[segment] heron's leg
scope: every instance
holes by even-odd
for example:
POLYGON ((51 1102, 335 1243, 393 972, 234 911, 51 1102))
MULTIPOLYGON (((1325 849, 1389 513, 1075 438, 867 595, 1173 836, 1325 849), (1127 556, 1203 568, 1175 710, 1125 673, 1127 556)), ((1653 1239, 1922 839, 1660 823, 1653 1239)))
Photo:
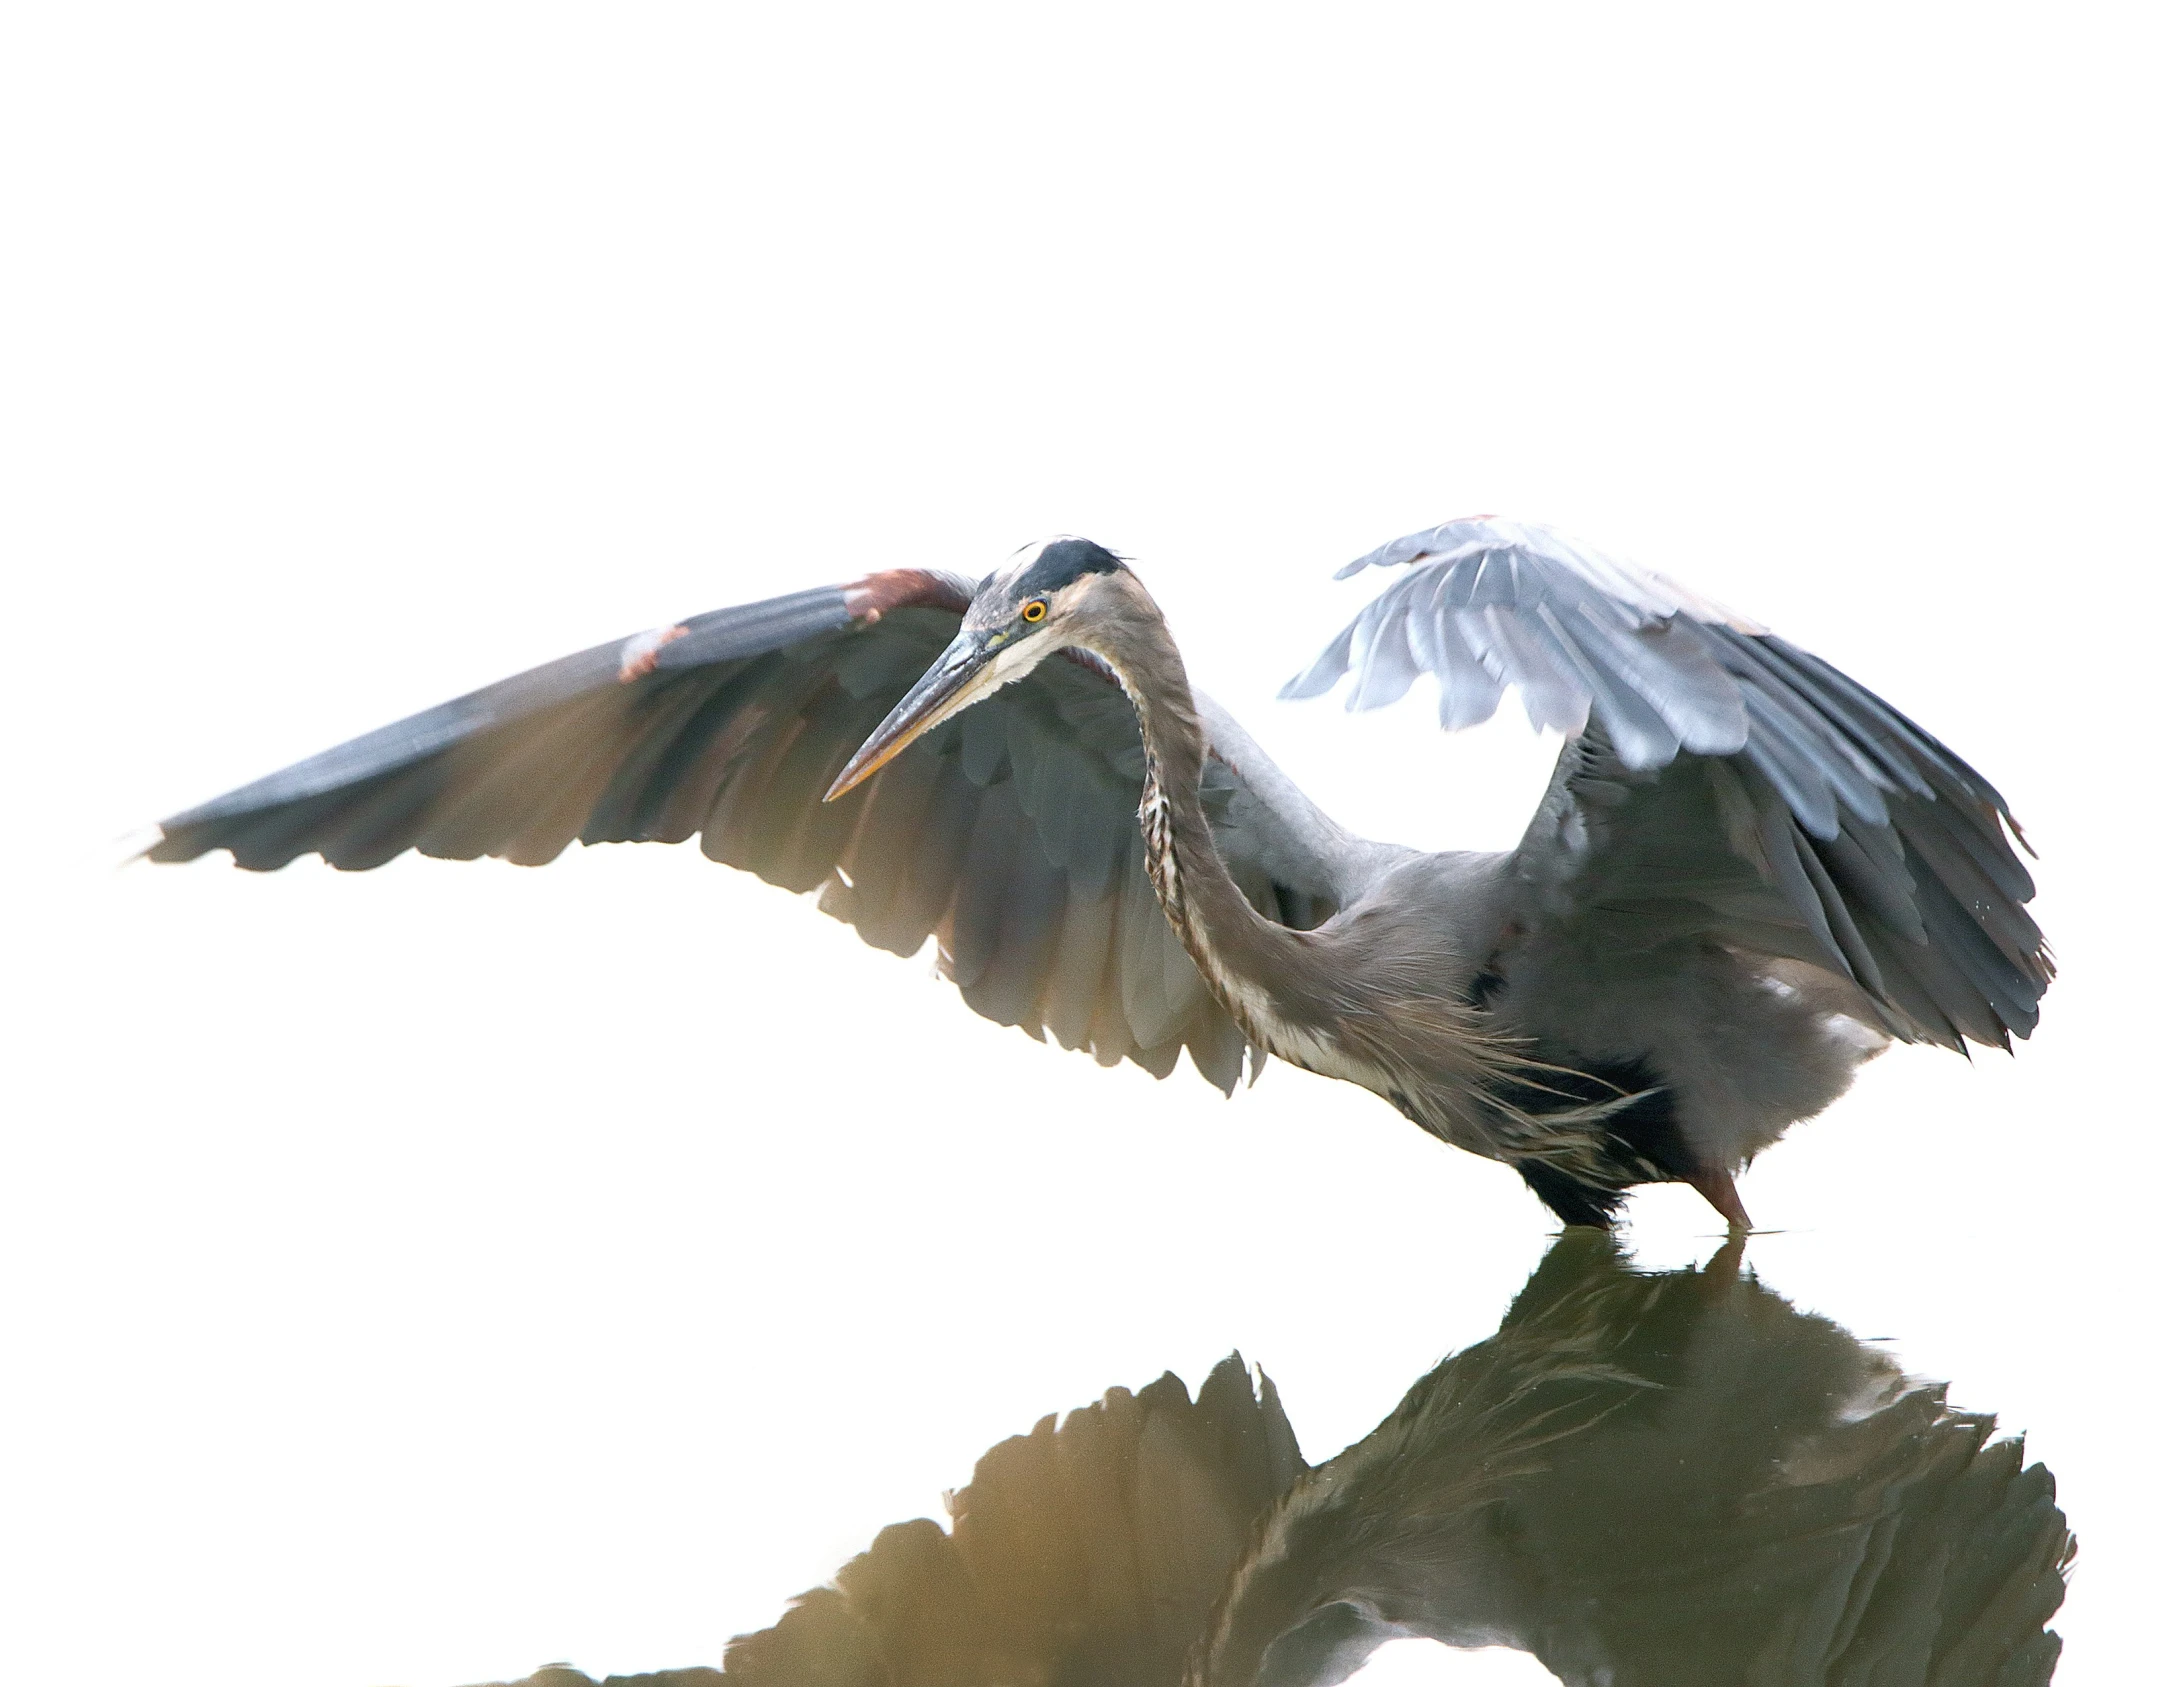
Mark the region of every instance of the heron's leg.
POLYGON ((1725 1170, 1714 1169, 1695 1172, 1685 1180, 1695 1189, 1727 1220, 1732 1235, 1748 1233, 1753 1227, 1735 1186, 1733 1175, 1725 1170))

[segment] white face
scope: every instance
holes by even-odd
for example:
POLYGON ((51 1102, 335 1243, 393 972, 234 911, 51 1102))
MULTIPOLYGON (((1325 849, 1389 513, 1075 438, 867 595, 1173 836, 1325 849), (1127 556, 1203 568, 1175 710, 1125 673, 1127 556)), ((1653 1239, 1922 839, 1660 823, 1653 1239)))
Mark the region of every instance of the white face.
POLYGON ((1047 657, 1066 644, 1060 633, 1063 618, 1049 610, 1042 622, 1018 634, 1006 628, 987 632, 966 627, 935 672, 968 666, 989 651, 994 652, 970 681, 921 722, 919 731, 929 730, 1008 685, 1025 677, 1047 657))

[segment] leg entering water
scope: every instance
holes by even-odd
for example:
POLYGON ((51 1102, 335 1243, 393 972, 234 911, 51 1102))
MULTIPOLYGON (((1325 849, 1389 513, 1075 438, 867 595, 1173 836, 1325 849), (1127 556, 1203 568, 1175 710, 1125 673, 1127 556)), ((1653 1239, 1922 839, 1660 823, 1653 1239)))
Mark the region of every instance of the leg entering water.
POLYGON ((1724 1170, 1703 1170, 1690 1175, 1686 1180, 1727 1220, 1732 1233, 1748 1233, 1753 1227, 1735 1186, 1732 1174, 1724 1170))

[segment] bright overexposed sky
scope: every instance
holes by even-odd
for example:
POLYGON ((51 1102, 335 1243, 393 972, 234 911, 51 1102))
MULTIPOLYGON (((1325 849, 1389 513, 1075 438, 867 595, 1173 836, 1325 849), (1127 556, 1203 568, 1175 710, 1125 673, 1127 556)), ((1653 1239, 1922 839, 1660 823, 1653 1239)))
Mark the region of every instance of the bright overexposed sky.
MULTIPOLYGON (((1549 1220, 1508 1171, 1437 1146, 1366 1094, 1279 1068, 1238 1099, 1037 1047, 795 899, 675 848, 596 848, 537 870, 403 859, 372 875, 112 867, 116 836, 357 732, 542 659, 700 610, 908 563, 982 572, 1037 535, 1080 531, 1138 559, 1197 675, 1339 819, 1419 844, 1511 842, 1553 754, 1514 719, 1446 740, 1419 707, 1366 718, 1271 698, 1381 579, 1332 583, 1335 567, 1390 536, 1473 510, 1548 520, 1765 622, 1883 693, 1985 771, 2027 825, 2061 975, 2040 1032, 2015 1059, 1896 1051, 1745 1179, 1760 1277, 2028 1436, 2082 1537, 2061 1681, 2151 1679, 2166 1656, 2177 1486, 2169 1443, 2175 922, 2170 881, 2177 355, 2175 40, 2161 8, 249 5, 16 7, 0 31, 0 542, 8 620, 0 1269, 0 1676, 25 1682, 450 1687, 566 1658, 596 1674, 704 1662, 1042 1415, 1240 1350, 1272 1373, 1314 1460, 1364 1434, 1440 1355, 1486 1336, 1544 1248, 1549 1220)), ((1635 1200, 1639 1254, 1667 1266, 1709 1251, 1716 1221, 1680 1186, 1635 1200)), ((1483 1679, 1488 1663, 1403 1650, 1385 1678, 1483 1679)))

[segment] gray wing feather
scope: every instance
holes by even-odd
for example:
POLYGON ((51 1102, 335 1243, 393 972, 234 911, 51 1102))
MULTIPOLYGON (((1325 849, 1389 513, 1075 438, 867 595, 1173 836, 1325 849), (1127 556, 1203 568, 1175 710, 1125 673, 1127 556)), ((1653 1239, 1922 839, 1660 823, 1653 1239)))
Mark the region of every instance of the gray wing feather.
POLYGON ((1597 713, 1627 764, 1640 769, 1661 765, 1681 750, 1720 755, 1742 747, 1747 725, 1738 688, 1693 630, 1700 625, 1740 622, 1661 578, 1625 568, 1540 527, 1483 518, 1456 522, 1391 542, 1340 571, 1344 577, 1368 566, 1406 566, 1405 576, 1358 615, 1309 668, 1283 688, 1284 697, 1318 696, 1349 671, 1357 675, 1348 706, 1374 708, 1403 696, 1423 671, 1441 683, 1444 720, 1452 726, 1482 720, 1506 689, 1515 689, 1536 726, 1574 734, 1597 713))
POLYGON ((1079 1050, 1090 1048, 1097 1001, 1107 982, 1116 899, 1095 888, 1087 889, 1072 878, 1066 883, 1066 905, 1057 944, 1069 963, 1051 969, 1040 1011, 1044 1023, 1061 1047, 1079 1050))
POLYGON ((1699 936, 1826 967, 1861 987, 1885 1028, 1908 1040, 2001 1044, 2031 1031, 2053 964, 2026 906, 2034 886, 2010 839, 2016 823, 1991 785, 1932 736, 1818 658, 1660 577, 1620 565, 1542 527, 1478 517, 1401 538, 1348 566, 1405 569, 1283 693, 1314 696, 1353 672, 1352 709, 1393 702, 1424 672, 1438 680, 1444 724, 1474 724, 1514 688, 1534 723, 1573 739, 1518 857, 1541 914, 1581 939, 1588 930, 1626 950, 1699 936))
POLYGON ((1807 766, 1754 737, 1755 750, 1724 758, 1685 756, 1663 768, 1638 772, 1619 762, 1605 733, 1595 726, 1571 744, 1517 858, 1538 918, 1577 940, 1627 954, 1693 937, 1824 967, 1861 988, 1877 1022, 1898 1038, 1961 1047, 1966 1040, 2001 1046, 2033 1029, 2052 966, 2035 924, 1951 830, 1958 816, 1946 802, 1891 790, 1879 824, 1821 803, 1807 766), (1827 826, 1812 825, 1814 810, 1832 811, 1827 826))
MULTIPOLYGON (((1054 662, 919 741, 866 784, 830 806, 818 800, 839 768, 954 634, 969 587, 939 576, 872 622, 836 586, 692 618, 681 636, 658 646, 653 671, 623 680, 626 642, 600 645, 386 727, 167 820, 151 858, 178 862, 224 847, 245 867, 270 870, 312 852, 345 869, 372 868, 411 848, 439 857, 547 862, 573 842, 700 840, 705 854, 798 892, 820 890, 820 906, 875 945, 906 956, 937 935, 941 966, 976 1012, 1114 1062, 1127 1057, 1163 1075, 1187 1046, 1201 1072, 1226 1090, 1240 1073, 1245 1047, 1160 914, 1145 877, 1135 811, 1144 765, 1133 713, 1112 679, 1076 662, 1054 662)), ((1312 899, 1251 859, 1268 913, 1312 899)), ((1282 870, 1315 875, 1308 851, 1276 849, 1282 870)), ((1232 835, 1247 857, 1273 821, 1232 835)))

